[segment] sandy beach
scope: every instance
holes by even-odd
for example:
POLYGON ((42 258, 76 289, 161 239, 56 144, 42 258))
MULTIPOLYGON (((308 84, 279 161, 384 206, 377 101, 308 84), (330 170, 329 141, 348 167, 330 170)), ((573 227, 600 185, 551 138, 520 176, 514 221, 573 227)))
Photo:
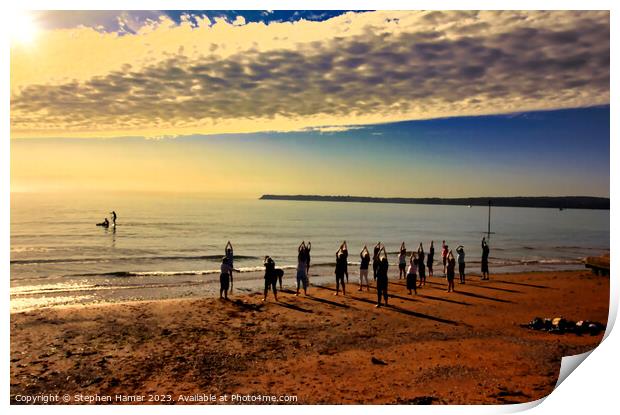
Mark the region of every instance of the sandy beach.
MULTIPOLYGON (((534 317, 564 317, 571 320, 587 319, 606 323, 609 297, 609 279, 583 271, 491 275, 491 280, 483 282, 472 276, 465 285, 456 284, 457 293, 446 293, 446 281, 439 277, 429 278, 426 286, 410 297, 394 266, 390 271, 390 307, 375 309, 376 290, 357 292, 357 271, 353 266, 346 296, 334 296, 333 285, 309 287, 309 296, 296 296, 286 288, 276 304, 271 293, 267 303, 261 302, 262 294, 240 294, 235 291, 228 301, 211 298, 194 298, 40 309, 11 315, 11 403, 23 403, 23 396, 42 394, 68 395, 70 403, 86 403, 75 396, 98 396, 101 403, 121 403, 116 395, 140 395, 146 403, 184 403, 178 397, 216 395, 294 395, 298 404, 385 404, 389 403, 494 404, 526 402, 542 398, 553 390, 559 371, 561 357, 585 352, 597 346, 603 336, 557 335, 520 328, 534 317), (151 395, 164 402, 148 402, 151 395)), ((332 268, 312 268, 311 275, 332 275, 332 268)))

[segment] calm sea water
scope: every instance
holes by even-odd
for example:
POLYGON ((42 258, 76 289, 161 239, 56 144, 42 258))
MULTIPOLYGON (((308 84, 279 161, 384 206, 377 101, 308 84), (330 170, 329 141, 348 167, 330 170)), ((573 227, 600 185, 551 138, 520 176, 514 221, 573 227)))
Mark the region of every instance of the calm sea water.
MULTIPOLYGON (((441 241, 445 239, 450 246, 464 245, 469 272, 479 272, 480 241, 487 227, 487 207, 411 205, 211 199, 204 196, 168 194, 128 194, 100 195, 13 193, 11 197, 11 304, 13 311, 40 306, 108 300, 175 297, 214 292, 225 243, 229 240, 234 244, 235 266, 245 272, 238 274, 236 286, 245 291, 256 290, 262 279, 262 262, 263 255, 271 255, 280 267, 295 267, 297 247, 302 240, 312 241, 312 265, 333 264, 335 252, 343 239, 348 241, 351 263, 358 259, 357 253, 365 243, 371 248, 381 240, 393 254, 404 240, 410 250, 423 241, 426 253, 431 240, 435 241, 436 261, 440 260, 441 241), (113 209, 118 215, 116 230, 96 227, 113 209)), ((518 208, 497 208, 491 210, 491 272, 582 268, 581 257, 596 255, 609 251, 609 211, 518 208)))

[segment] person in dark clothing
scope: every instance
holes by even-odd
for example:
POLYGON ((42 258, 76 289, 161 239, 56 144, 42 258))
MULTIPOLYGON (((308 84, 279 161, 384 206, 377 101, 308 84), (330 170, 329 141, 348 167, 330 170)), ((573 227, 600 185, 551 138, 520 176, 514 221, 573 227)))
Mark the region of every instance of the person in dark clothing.
POLYGON ((232 287, 232 282, 233 278, 232 275, 233 271, 239 271, 234 269, 230 263, 228 258, 224 257, 222 259, 220 279, 220 299, 225 298, 223 299, 228 299, 228 292, 232 287))
POLYGON ((277 294, 277 290, 276 286, 277 280, 275 273, 275 262, 269 256, 265 256, 264 262, 265 270, 264 281, 265 279, 264 292, 264 296, 263 301, 267 301, 267 295, 270 288, 272 289, 274 296, 275 300, 278 301, 277 294))
POLYGON ((434 245, 434 241, 431 241, 428 255, 427 256, 427 265, 429 278, 433 276, 433 270, 434 252, 435 254, 434 245))
POLYGON ((424 252, 422 243, 420 243, 417 253, 418 259, 418 271, 420 282, 418 286, 418 287, 422 287, 425 283, 426 281, 425 266, 424 258, 425 260, 425 254, 424 252))
POLYGON ((381 298, 383 297, 385 305, 388 306, 388 272, 389 266, 386 252, 384 246, 380 253, 380 264, 377 271, 377 297, 378 299, 376 307, 381 307, 381 298))
POLYGON ((112 218, 112 224, 115 228, 116 224, 117 215, 115 211, 113 211, 111 212, 112 218))
POLYGON ((482 280, 489 280, 489 271, 488 264, 489 252, 490 252, 488 244, 484 236, 481 243, 482 249, 481 266, 482 280))
POLYGON ((100 226, 106 228, 110 227, 109 226, 109 220, 106 218, 104 218, 103 222, 95 224, 97 225, 95 226, 100 226))
POLYGON ((447 292, 454 291, 454 281, 456 261, 452 252, 452 250, 450 250, 448 254, 447 261, 447 275, 448 287, 447 292))
POLYGON ((412 252, 409 260, 409 264, 407 272, 406 281, 407 288, 409 291, 409 295, 411 295, 412 289, 417 296, 417 291, 416 284, 417 274, 416 276, 418 265, 418 261, 414 252, 412 252))
POLYGON ((233 283, 232 270, 234 267, 234 256, 233 249, 232 245, 230 241, 228 241, 225 247, 225 258, 226 258, 231 269, 230 276, 230 287, 232 293, 233 283))
POLYGON ((336 283, 336 291, 333 295, 338 295, 342 285, 342 291, 343 295, 346 295, 345 286, 346 257, 339 248, 336 255, 336 265, 335 269, 336 283))
POLYGON ((362 291, 364 284, 369 292, 368 274, 368 270, 370 261, 370 255, 366 245, 365 245, 360 253, 360 276, 359 287, 358 291, 362 291))
POLYGON ((377 273, 379 265, 379 254, 381 247, 381 242, 378 242, 373 251, 373 278, 376 282, 377 277, 377 273))
POLYGON ((297 287, 296 296, 300 295, 299 294, 300 286, 303 286, 304 294, 307 295, 307 291, 308 283, 307 274, 308 266, 307 268, 308 254, 307 247, 303 240, 298 249, 298 256, 297 277, 296 275, 297 283, 297 287))
POLYGON ((344 268, 344 273, 346 277, 346 282, 348 283, 349 282, 348 267, 348 247, 346 241, 344 241, 341 245, 339 250, 342 254, 344 256, 343 260, 344 268))
POLYGON ((456 248, 457 256, 457 263, 458 263, 460 283, 463 284, 465 283, 465 255, 464 248, 461 244, 456 248))

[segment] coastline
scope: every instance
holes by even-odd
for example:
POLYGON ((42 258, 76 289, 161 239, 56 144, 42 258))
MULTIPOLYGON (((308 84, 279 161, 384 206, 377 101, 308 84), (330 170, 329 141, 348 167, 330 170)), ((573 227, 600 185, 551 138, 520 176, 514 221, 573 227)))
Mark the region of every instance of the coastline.
POLYGON ((491 275, 491 281, 482 283, 477 277, 469 277, 468 284, 456 286, 457 293, 445 293, 445 280, 439 277, 427 278, 429 284, 410 297, 393 270, 390 274, 390 307, 375 309, 376 291, 358 293, 355 272, 351 272, 348 296, 333 296, 333 285, 310 286, 309 296, 296 297, 287 288, 276 304, 271 294, 267 303, 261 303, 262 294, 233 294, 228 302, 208 297, 48 308, 11 314, 11 402, 20 394, 53 393, 113 395, 117 394, 172 395, 179 404, 178 395, 238 393, 296 395, 299 403, 384 403, 495 404, 533 401, 551 393, 557 379, 561 357, 592 350, 603 336, 556 335, 520 328, 534 317, 563 317, 573 320, 587 319, 606 323, 609 297, 609 278, 596 277, 585 271, 561 272, 557 271, 491 275), (387 364, 372 364, 373 357, 387 364))
MULTIPOLYGON (((76 284, 72 282, 51 284, 15 286, 11 287, 11 313, 16 313, 50 307, 58 308, 82 305, 87 306, 101 304, 114 304, 137 301, 154 301, 189 298, 216 298, 219 294, 219 270, 208 270, 193 274, 181 273, 181 280, 165 272, 160 275, 148 272, 143 275, 127 276, 116 276, 104 281, 76 284)), ((492 269, 503 275, 518 274, 527 274, 535 272, 557 272, 583 270, 583 259, 557 264, 555 262, 498 266, 492 263, 492 269)), ((253 269, 234 274, 234 295, 249 295, 262 292, 264 271, 262 267, 251 267, 253 269)), ((334 281, 334 264, 315 264, 310 268, 309 283, 317 285, 332 285, 334 281)), ((279 266, 285 271, 283 282, 284 288, 292 289, 296 285, 294 265, 279 266)), ((468 278, 479 278, 480 261, 467 262, 467 270, 477 270, 467 274, 468 278)), ((357 281, 359 270, 359 262, 348 262, 352 281, 357 281)), ((441 263, 436 260, 435 269, 442 269, 441 263)), ((393 265, 392 273, 397 270, 393 265)))

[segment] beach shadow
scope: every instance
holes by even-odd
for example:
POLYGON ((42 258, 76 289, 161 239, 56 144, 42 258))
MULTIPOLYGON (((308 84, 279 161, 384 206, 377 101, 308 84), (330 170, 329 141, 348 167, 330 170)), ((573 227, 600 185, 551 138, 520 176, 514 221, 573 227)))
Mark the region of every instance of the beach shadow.
MULTIPOLYGON (((453 293, 457 295, 461 295, 487 300, 504 303, 514 303, 513 301, 486 296, 479 294, 475 294, 470 292, 462 291, 455 290, 453 293)), ((440 289, 442 288, 432 287, 430 288, 436 289, 440 289)))
POLYGON ((409 310, 405 309, 392 305, 388 305, 386 308, 403 314, 415 317, 422 318, 430 320, 437 322, 451 325, 455 326, 459 326, 461 323, 453 320, 445 319, 438 317, 409 310))
MULTIPOLYGON (((402 308, 392 305, 388 305, 386 306, 382 306, 383 308, 401 313, 407 315, 411 316, 430 320, 446 324, 455 325, 457 326, 461 324, 459 322, 434 316, 413 311, 402 308)), ((369 304, 376 305, 376 301, 368 299, 352 296, 350 296, 351 299, 369 304)))
POLYGON ((264 304, 257 304, 247 303, 239 299, 238 299, 231 301, 231 305, 232 304, 238 307, 244 311, 262 311, 264 304))
MULTIPOLYGON (((483 285, 470 283, 469 286, 472 287, 488 289, 507 292, 514 293, 522 293, 521 291, 513 290, 505 288, 486 286, 488 285, 483 285)), ((443 287, 447 287, 447 283, 443 283, 436 281, 430 281, 427 279, 426 283, 429 284, 443 287)), ((458 284, 458 281, 455 280, 455 283, 462 286, 462 284, 458 284)), ((547 288, 549 287, 545 287, 539 286, 539 288, 547 288)), ((405 284, 397 284, 400 285, 405 286, 405 284)), ((464 285, 468 285, 467 283, 464 285)))
POLYGON ((302 298, 307 299, 326 304, 339 307, 342 308, 351 308, 348 305, 325 299, 308 295, 307 296, 303 296, 302 298))
POLYGON ((469 284, 470 287, 482 288, 487 289, 494 290, 511 293, 517 293, 521 294, 524 292, 515 290, 497 287, 488 286, 484 285, 476 284, 469 284))
POLYGON ((313 311, 293 304, 287 303, 280 301, 272 303, 274 304, 286 308, 305 313, 313 313, 313 311))
POLYGON ((418 296, 423 298, 440 301, 456 304, 468 306, 469 306, 473 305, 470 303, 454 300, 443 298, 428 295, 424 294, 418 294, 418 296))
POLYGON ((492 279, 489 281, 494 282, 496 282, 506 284, 517 285, 527 287, 537 288, 544 289, 550 289, 551 287, 540 285, 525 283, 514 282, 502 280, 496 280, 492 279))
MULTIPOLYGON (((319 285, 310 285, 313 287, 330 291, 335 292, 336 292, 336 289, 331 287, 319 285)), ((350 294, 350 289, 349 292, 350 294)))
POLYGON ((420 300, 418 300, 412 297, 406 297, 394 294, 390 294, 388 291, 388 297, 390 298, 394 298, 402 300, 416 302, 420 302, 420 300))

